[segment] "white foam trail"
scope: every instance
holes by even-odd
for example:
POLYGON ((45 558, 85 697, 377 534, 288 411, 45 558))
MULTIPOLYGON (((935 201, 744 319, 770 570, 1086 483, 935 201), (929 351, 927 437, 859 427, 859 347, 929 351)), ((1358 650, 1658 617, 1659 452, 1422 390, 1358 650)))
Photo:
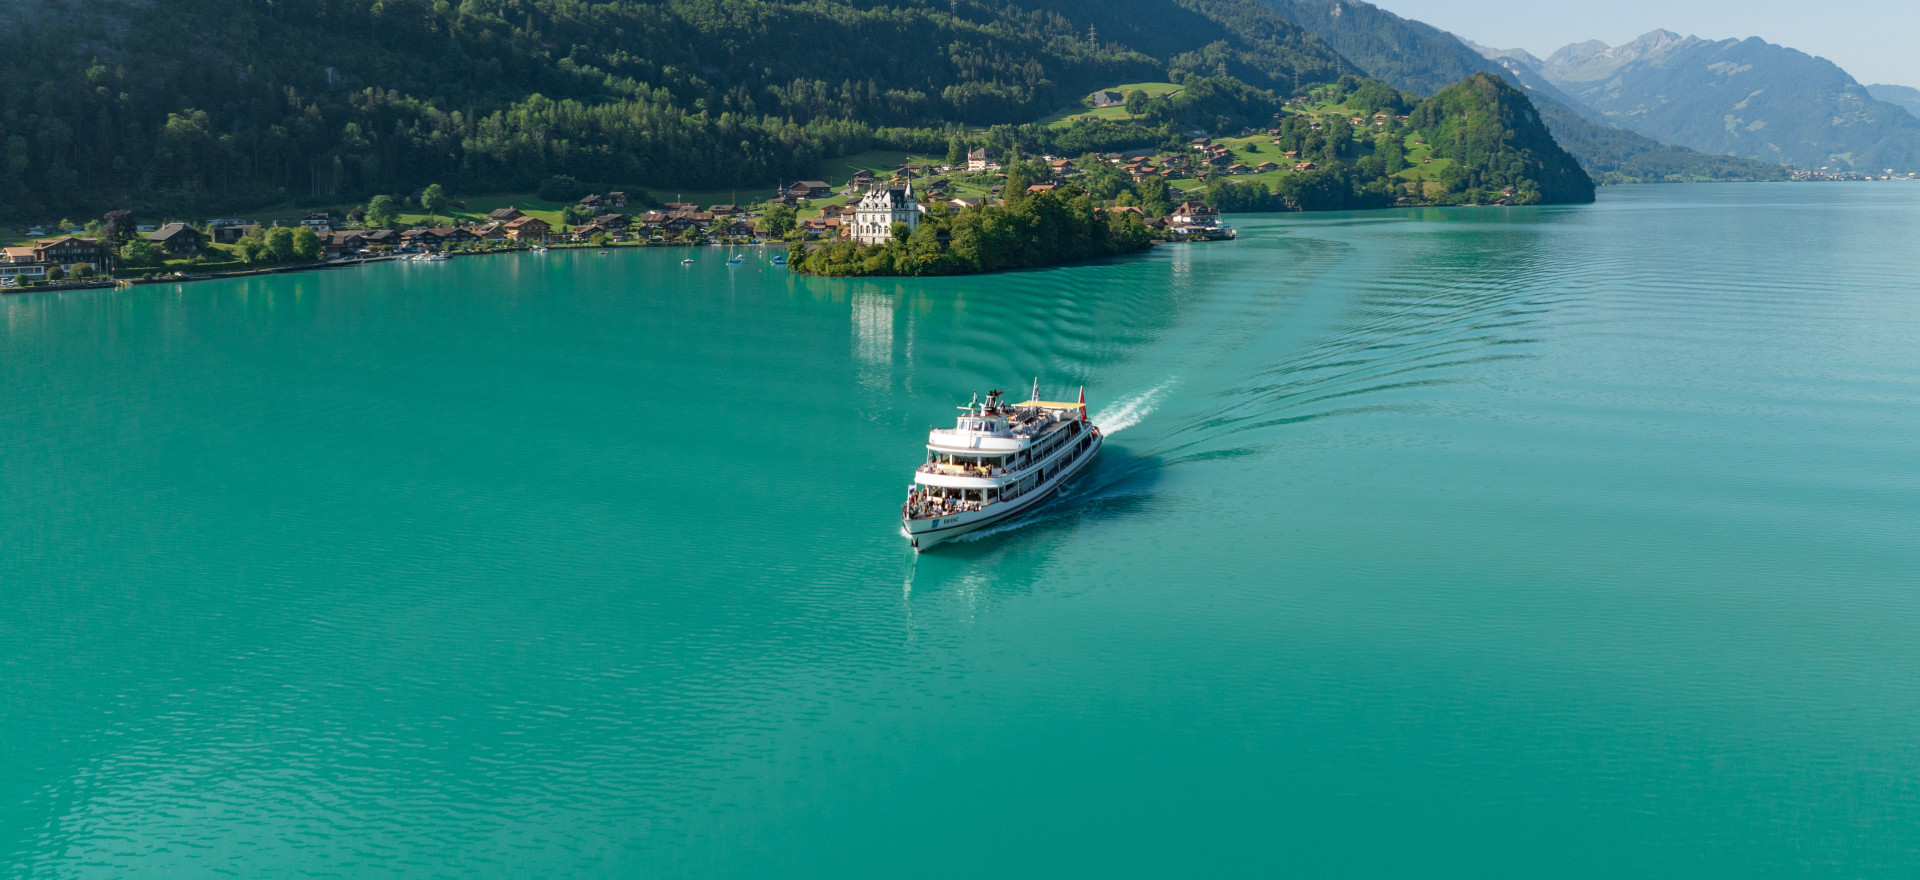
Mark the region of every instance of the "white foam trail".
POLYGON ((1153 411, 1160 396, 1177 381, 1170 379, 1149 390, 1123 399, 1094 417, 1093 421, 1106 435, 1112 435, 1137 424, 1153 411))

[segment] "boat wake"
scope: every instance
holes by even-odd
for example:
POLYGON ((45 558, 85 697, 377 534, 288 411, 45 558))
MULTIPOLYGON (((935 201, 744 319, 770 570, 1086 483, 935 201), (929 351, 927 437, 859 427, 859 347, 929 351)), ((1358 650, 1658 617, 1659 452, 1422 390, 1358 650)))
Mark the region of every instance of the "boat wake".
POLYGON ((1106 435, 1110 436, 1137 424, 1153 411, 1160 397, 1176 383, 1176 379, 1169 379, 1152 389, 1124 398, 1091 419, 1106 435))

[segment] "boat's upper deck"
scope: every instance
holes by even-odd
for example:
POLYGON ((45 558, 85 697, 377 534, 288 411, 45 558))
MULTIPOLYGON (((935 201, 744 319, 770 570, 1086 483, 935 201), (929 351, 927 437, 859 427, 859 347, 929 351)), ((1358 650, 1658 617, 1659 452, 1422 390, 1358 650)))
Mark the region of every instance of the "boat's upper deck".
POLYGON ((1033 444, 1067 423, 1069 415, 1081 412, 1084 404, 1034 400, 1005 405, 999 401, 1000 392, 989 393, 986 403, 968 404, 952 429, 934 429, 929 432, 928 448, 933 451, 971 451, 1014 452, 1033 444))

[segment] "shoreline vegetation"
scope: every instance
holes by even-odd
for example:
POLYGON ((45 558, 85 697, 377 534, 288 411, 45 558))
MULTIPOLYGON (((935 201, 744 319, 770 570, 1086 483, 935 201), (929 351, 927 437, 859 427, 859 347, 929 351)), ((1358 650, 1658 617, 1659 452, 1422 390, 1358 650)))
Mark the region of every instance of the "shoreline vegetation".
POLYGON ((968 274, 1029 268, 1144 251, 1153 246, 1154 238, 1135 211, 1107 211, 1095 206, 1090 196, 1077 186, 1025 195, 1002 205, 980 205, 957 211, 937 202, 911 231, 904 223, 894 225, 891 240, 865 247, 846 237, 820 246, 797 241, 789 246, 787 266, 791 271, 822 276, 922 276, 968 274))

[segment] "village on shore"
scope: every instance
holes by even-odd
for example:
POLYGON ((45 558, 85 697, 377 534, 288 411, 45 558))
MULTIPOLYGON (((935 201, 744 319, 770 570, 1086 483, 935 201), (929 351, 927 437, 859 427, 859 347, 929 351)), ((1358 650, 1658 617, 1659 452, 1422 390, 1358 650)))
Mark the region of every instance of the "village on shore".
MULTIPOLYGON (((837 187, 823 180, 796 180, 781 186, 771 198, 751 205, 672 202, 644 208, 626 191, 591 192, 557 212, 524 210, 510 205, 441 225, 422 220, 400 229, 368 223, 364 207, 345 212, 313 211, 296 218, 265 223, 223 217, 197 223, 178 221, 113 230, 111 223, 27 228, 28 243, 5 247, 0 256, 0 290, 88 287, 156 281, 172 281, 355 264, 419 254, 485 254, 548 247, 751 245, 848 239, 867 246, 889 240, 897 223, 912 231, 929 210, 967 211, 1005 202, 1007 174, 990 149, 971 150, 963 167, 908 161, 885 173, 860 168, 837 187), (241 246, 251 240, 263 243, 254 259, 243 257, 241 246), (266 243, 280 240, 277 254, 266 243)), ((1191 154, 1113 153, 1077 160, 1044 156, 1048 179, 1023 185, 1021 195, 1032 195, 1072 184, 1086 173, 1078 165, 1090 160, 1105 163, 1134 181, 1248 172, 1227 145, 1196 136, 1191 154)), ((1104 206, 1098 210, 1134 213, 1160 239, 1176 243, 1231 239, 1235 234, 1204 201, 1189 197, 1162 213, 1127 204, 1104 206)))

